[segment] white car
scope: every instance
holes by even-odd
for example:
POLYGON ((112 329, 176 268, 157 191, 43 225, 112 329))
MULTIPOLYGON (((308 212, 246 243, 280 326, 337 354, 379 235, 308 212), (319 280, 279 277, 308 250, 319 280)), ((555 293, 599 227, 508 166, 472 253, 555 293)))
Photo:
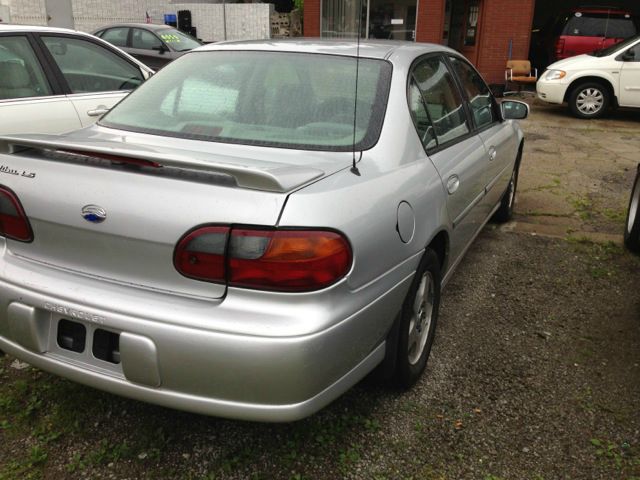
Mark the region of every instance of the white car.
POLYGON ((636 36, 610 47, 587 54, 565 59, 550 65, 537 83, 537 95, 541 100, 551 103, 560 104, 567 102, 573 114, 580 118, 598 118, 605 114, 609 107, 640 107, 640 36, 636 36))
POLYGON ((57 28, 9 25, 0 25, 0 134, 23 133, 47 133, 58 134, 91 125, 132 90, 152 75, 153 71, 121 50, 102 40, 86 33, 57 28))

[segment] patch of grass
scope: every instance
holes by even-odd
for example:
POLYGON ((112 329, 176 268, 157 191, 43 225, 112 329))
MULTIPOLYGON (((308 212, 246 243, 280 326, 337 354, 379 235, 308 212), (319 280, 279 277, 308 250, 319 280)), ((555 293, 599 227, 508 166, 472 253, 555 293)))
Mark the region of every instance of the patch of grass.
POLYGON ((564 218, 569 218, 572 216, 567 214, 562 214, 550 212, 530 211, 528 211, 523 213, 523 215, 531 217, 543 217, 564 218))
POLYGON ((621 470, 627 468, 636 467, 640 465, 640 460, 637 456, 637 453, 630 443, 624 441, 620 443, 595 438, 591 438, 590 442, 594 449, 594 454, 599 461, 613 467, 617 470, 621 470))
POLYGON ((574 209, 575 213, 584 221, 589 220, 594 216, 592 211, 593 207, 593 203, 590 199, 582 197, 573 197, 569 198, 569 202, 574 209))
POLYGON ((350 467, 356 464, 360 459, 360 449, 358 445, 353 445, 348 448, 344 450, 339 453, 339 467, 344 475, 350 471, 350 467))
POLYGON ((608 219, 614 222, 623 225, 626 221, 627 213, 626 208, 614 209, 607 208, 602 211, 602 214, 608 219))
POLYGON ((616 258, 624 255, 625 251, 621 246, 613 242, 597 242, 585 237, 577 237, 569 235, 566 239, 568 243, 572 245, 577 252, 587 256, 590 262, 588 267, 588 271, 592 278, 597 279, 609 278, 615 275, 617 271, 617 265, 612 261, 616 258))
POLYGON ((108 440, 103 439, 95 449, 84 454, 76 453, 66 467, 67 471, 70 473, 96 466, 103 465, 123 459, 128 459, 133 457, 133 450, 131 445, 125 441, 115 444, 110 444, 108 440))
POLYGON ((586 387, 583 391, 579 392, 578 396, 576 398, 581 408, 585 411, 591 413, 596 410, 596 406, 593 399, 591 387, 586 387))
POLYGON ((48 454, 42 445, 36 443, 30 450, 28 454, 21 458, 15 459, 0 467, 0 479, 5 480, 35 480, 43 477, 42 465, 48 460, 48 454))
POLYGON ((539 192, 548 191, 552 193, 558 193, 554 191, 561 187, 561 179, 557 177, 553 177, 550 183, 530 188, 525 191, 532 191, 539 192))

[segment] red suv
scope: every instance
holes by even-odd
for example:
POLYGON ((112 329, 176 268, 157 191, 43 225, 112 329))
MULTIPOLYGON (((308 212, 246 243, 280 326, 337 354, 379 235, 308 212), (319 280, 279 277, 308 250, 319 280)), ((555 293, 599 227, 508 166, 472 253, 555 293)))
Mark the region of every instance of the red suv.
POLYGON ((545 42, 549 63, 562 59, 598 50, 615 44, 629 37, 636 35, 637 27, 631 13, 620 9, 603 7, 575 8, 558 18, 545 37, 545 42))

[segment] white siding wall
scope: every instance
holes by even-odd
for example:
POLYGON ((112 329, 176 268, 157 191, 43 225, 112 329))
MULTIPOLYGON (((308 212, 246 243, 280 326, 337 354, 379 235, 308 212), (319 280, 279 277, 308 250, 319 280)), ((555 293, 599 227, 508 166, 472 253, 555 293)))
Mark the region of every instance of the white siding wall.
POLYGON ((47 25, 45 4, 44 0, 10 0, 9 3, 12 23, 31 25, 47 25))
MULTIPOLYGON (((192 23, 197 29, 198 37, 206 42, 221 41, 225 36, 223 8, 226 9, 226 38, 230 40, 253 39, 270 39, 270 15, 274 12, 273 4, 249 4, 179 3, 169 0, 72 0, 75 29, 90 32, 101 26, 112 23, 145 22, 145 11, 149 14, 153 23, 163 23, 165 13, 175 13, 179 10, 190 10, 192 14, 192 23)), ((47 25, 45 0, 3 0, 2 3, 9 3, 12 24, 47 25)))
POLYGON ((163 23, 164 13, 170 13, 172 9, 166 0, 146 0, 142 1, 122 0, 73 0, 73 12, 76 29, 89 32, 94 30, 103 25, 115 23, 144 23, 146 19, 145 12, 147 12, 151 18, 153 23, 163 23))
POLYGON ((186 3, 180 4, 174 3, 170 6, 177 10, 190 10, 192 14, 192 24, 197 30, 198 37, 207 42, 221 41, 225 39, 224 20, 226 16, 226 40, 258 39, 270 39, 270 16, 274 9, 273 4, 228 4, 186 3))

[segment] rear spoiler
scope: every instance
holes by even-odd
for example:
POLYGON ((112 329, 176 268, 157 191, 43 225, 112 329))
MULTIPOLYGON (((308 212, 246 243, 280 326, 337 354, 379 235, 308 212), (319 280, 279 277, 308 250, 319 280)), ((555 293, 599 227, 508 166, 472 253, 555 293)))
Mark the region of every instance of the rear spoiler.
POLYGON ((163 147, 157 150, 147 146, 141 146, 112 141, 76 142, 52 135, 25 135, 21 136, 0 136, 0 153, 13 154, 29 149, 36 149, 121 161, 131 160, 130 163, 157 168, 165 167, 228 175, 234 178, 237 186, 252 189, 276 192, 287 192, 323 176, 325 172, 316 168, 294 166, 287 164, 226 156, 197 151, 173 149, 163 147))

